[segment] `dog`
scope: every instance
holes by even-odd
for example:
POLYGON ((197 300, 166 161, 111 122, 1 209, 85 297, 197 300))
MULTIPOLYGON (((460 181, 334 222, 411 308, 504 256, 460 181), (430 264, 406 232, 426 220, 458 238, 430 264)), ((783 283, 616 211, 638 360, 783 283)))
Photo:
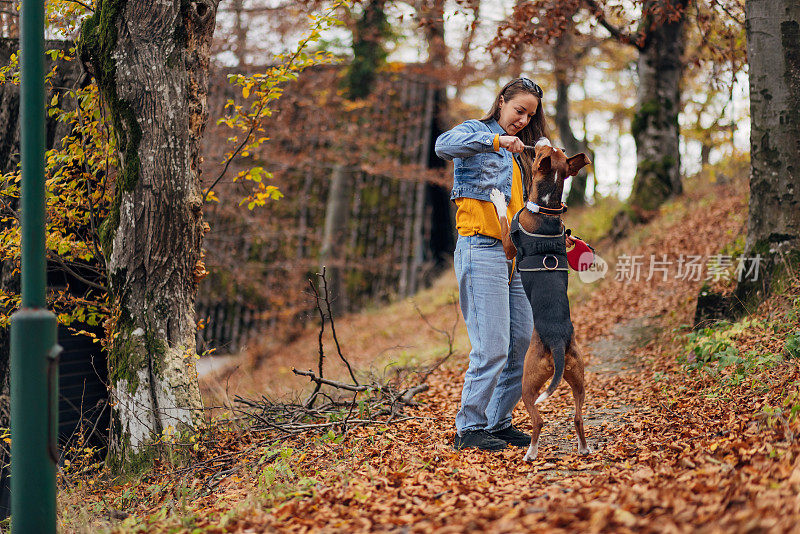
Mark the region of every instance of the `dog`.
POLYGON ((507 222, 505 196, 495 188, 491 193, 491 199, 497 211, 501 226, 502 242, 507 259, 514 259, 533 312, 534 332, 524 362, 522 393, 523 402, 533 424, 531 444, 523 460, 534 461, 538 454, 538 440, 544 423, 536 405, 545 401, 556 389, 563 377, 572 389, 575 405, 575 425, 578 438, 578 450, 580 454, 592 453, 586 442, 583 423, 582 410, 585 398, 584 377, 584 362, 574 336, 567 293, 568 280, 565 231, 560 217, 567 207, 561 201, 565 179, 574 175, 591 161, 582 153, 569 158, 559 148, 554 148, 546 137, 536 142, 532 176, 528 182, 526 206, 507 222), (552 380, 547 390, 539 394, 540 389, 552 375, 552 380))

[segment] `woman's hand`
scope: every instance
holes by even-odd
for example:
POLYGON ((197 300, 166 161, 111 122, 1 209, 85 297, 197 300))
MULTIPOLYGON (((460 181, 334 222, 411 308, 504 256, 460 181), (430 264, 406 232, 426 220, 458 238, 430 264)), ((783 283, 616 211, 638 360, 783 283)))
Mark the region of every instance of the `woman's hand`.
POLYGON ((499 146, 508 150, 513 153, 520 153, 524 151, 525 147, 524 143, 516 136, 511 136, 507 135, 503 136, 501 135, 499 138, 499 146))

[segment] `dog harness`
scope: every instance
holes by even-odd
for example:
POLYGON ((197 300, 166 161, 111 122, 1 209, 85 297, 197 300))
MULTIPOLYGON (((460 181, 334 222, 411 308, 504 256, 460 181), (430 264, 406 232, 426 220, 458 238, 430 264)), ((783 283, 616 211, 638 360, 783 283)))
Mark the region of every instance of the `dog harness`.
POLYGON ((564 227, 562 223, 560 234, 535 234, 527 231, 519 224, 519 211, 513 217, 510 226, 510 233, 512 241, 517 248, 516 265, 517 270, 521 272, 542 271, 568 271, 568 266, 564 227))

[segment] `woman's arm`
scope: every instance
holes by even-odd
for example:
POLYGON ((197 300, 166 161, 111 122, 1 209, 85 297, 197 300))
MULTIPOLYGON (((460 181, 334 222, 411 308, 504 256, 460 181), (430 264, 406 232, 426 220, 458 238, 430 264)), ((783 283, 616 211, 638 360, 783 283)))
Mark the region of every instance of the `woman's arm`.
POLYGON ((495 140, 498 134, 482 129, 478 120, 469 120, 438 136, 435 145, 435 152, 441 159, 450 160, 457 158, 465 158, 480 153, 495 151, 499 148, 495 140))

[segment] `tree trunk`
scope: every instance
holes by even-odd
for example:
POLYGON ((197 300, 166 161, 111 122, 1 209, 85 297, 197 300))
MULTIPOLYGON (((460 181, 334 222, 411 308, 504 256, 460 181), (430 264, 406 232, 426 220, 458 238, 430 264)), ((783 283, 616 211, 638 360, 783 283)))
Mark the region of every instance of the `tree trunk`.
POLYGON ((639 52, 638 67, 639 84, 637 99, 637 111, 632 122, 632 132, 637 146, 637 170, 630 202, 634 218, 641 221, 648 219, 665 200, 682 192, 680 169, 679 138, 680 84, 683 66, 682 57, 685 45, 684 25, 687 0, 647 0, 643 11, 648 14, 642 22, 645 39, 639 52), (679 19, 672 21, 654 21, 654 12, 671 12, 678 9, 679 19))
POLYGON ((202 415, 195 360, 195 269, 200 259, 202 231, 199 142, 207 119, 206 100, 210 47, 216 16, 215 0, 99 0, 93 16, 84 22, 79 45, 80 57, 97 80, 116 135, 120 161, 113 207, 101 230, 115 312, 109 363, 109 374, 113 406, 109 458, 112 463, 129 463, 155 435, 193 426, 202 415))
POLYGON ((247 27, 244 20, 244 0, 233 0, 233 4, 232 9, 234 13, 234 34, 236 43, 235 46, 235 54, 237 58, 239 67, 243 67, 247 65, 247 27))
POLYGON ((481 2, 479 1, 472 5, 473 13, 473 18, 466 37, 461 43, 460 54, 461 59, 456 76, 455 91, 454 100, 457 101, 461 99, 463 91, 468 85, 467 78, 474 69, 471 59, 472 46, 481 21, 480 14, 480 10, 481 2))
MULTIPOLYGON (((346 166, 338 165, 332 170, 320 258, 320 265, 327 267, 326 275, 333 314, 340 314, 348 308, 348 297, 343 276, 347 242, 343 237, 349 222, 349 200, 353 194, 353 177, 358 170, 357 166, 346 166)), ((345 78, 347 96, 351 99, 366 99, 372 91, 379 67, 385 62, 386 54, 384 44, 389 28, 385 12, 385 0, 369 0, 363 3, 362 17, 357 21, 353 35, 353 48, 354 58, 345 78)))
MULTIPOLYGON (((555 74, 557 94, 555 106, 555 122, 563 146, 566 150, 567 154, 572 155, 584 152, 594 162, 594 154, 589 150, 586 142, 578 140, 573 133, 570 123, 569 98, 568 93, 571 82, 568 73, 575 68, 570 58, 573 58, 570 33, 566 32, 556 41, 554 49, 556 70, 555 74)), ((588 172, 587 168, 583 168, 578 174, 571 179, 571 184, 566 203, 572 207, 585 205, 585 198, 588 172)))
POLYGON ((756 303, 768 295, 773 281, 788 261, 797 265, 800 260, 800 154, 800 4, 795 0, 748 0, 746 4, 746 27, 749 68, 751 125, 751 163, 748 229, 744 254, 745 259, 759 255, 765 260, 760 266, 758 280, 744 277, 737 287, 737 296, 743 303, 756 303))
MULTIPOLYGON (((437 131, 445 126, 444 106, 436 108, 436 103, 446 101, 446 81, 441 77, 448 65, 448 50, 445 40, 444 14, 445 6, 444 0, 427 0, 420 14, 420 22, 423 27, 428 50, 428 74, 434 86, 426 90, 425 106, 420 134, 421 151, 419 160, 414 163, 428 167, 434 153, 435 138, 426 138, 422 134, 429 131, 437 131)), ((405 296, 415 294, 425 282, 420 280, 424 269, 426 248, 431 244, 425 242, 424 230, 429 187, 438 187, 421 180, 416 184, 414 196, 413 257, 408 284, 405 296)))
POLYGON ((320 261, 321 267, 325 267, 328 290, 332 312, 336 315, 341 315, 348 307, 346 287, 343 278, 347 228, 349 224, 350 200, 353 190, 352 168, 338 165, 332 171, 330 188, 328 194, 323 240, 320 252, 320 261))
POLYGON ((0 10, 0 38, 19 38, 19 0, 5 0, 0 3, 4 4, 0 10))
MULTIPOLYGON (((11 83, 0 84, 0 173, 7 173, 16 169, 19 162, 20 138, 19 111, 20 99, 19 86, 11 83)), ((10 328, 0 328, 0 428, 10 428, 10 328)), ((20 294, 20 278, 18 270, 19 265, 9 259, 0 259, 0 289, 6 294, 20 294)), ((0 519, 6 518, 9 512, 7 499, 8 479, 7 465, 10 460, 10 451, 5 443, 0 443, 0 519)), ((12 54, 19 52, 19 39, 0 39, 0 65, 7 65, 12 54)), ((7 315, 14 311, 6 306, 1 310, 7 315)), ((15 211, 19 207, 14 205, 15 211)))
POLYGON ((363 12, 361 18, 357 21, 353 39, 353 47, 354 57, 346 78, 348 98, 353 99, 365 98, 371 93, 378 69, 385 61, 387 54, 384 48, 384 42, 390 30, 385 11, 385 0, 367 0, 363 5, 363 12))
MULTIPOLYGON (((9 82, 0 85, 0 173, 7 173, 15 170, 19 162, 20 138, 19 112, 20 98, 19 91, 20 87, 9 82)), ((0 65, 8 65, 11 55, 19 51, 19 39, 0 39, 0 65)))

